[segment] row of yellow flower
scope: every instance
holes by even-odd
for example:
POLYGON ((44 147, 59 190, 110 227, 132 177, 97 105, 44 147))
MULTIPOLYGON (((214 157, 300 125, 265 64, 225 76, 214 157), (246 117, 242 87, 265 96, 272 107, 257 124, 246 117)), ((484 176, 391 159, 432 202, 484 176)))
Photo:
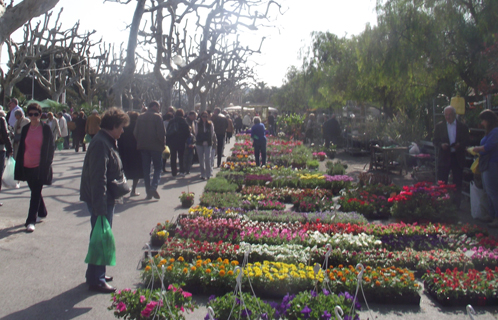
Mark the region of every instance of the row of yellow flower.
MULTIPOLYGON (((317 284, 328 288, 335 292, 350 291, 356 288, 359 271, 352 266, 343 266, 331 267, 326 270, 320 269, 316 275, 312 266, 301 264, 290 264, 279 262, 262 261, 264 262, 248 263, 243 270, 244 274, 243 281, 244 285, 248 285, 248 278, 256 289, 278 293, 283 293, 311 289, 317 284)), ((155 256, 147 265, 142 276, 145 281, 159 281, 161 273, 164 272, 164 284, 183 282, 192 287, 201 287, 207 290, 211 287, 225 288, 229 290, 235 286, 237 274, 236 268, 240 262, 219 258, 213 261, 209 259, 197 259, 188 263, 181 256, 177 259, 155 256)), ((419 290, 419 285, 415 280, 414 274, 408 270, 394 267, 388 268, 372 268, 367 266, 363 272, 363 286, 365 290, 375 293, 403 294, 414 293, 419 290)))

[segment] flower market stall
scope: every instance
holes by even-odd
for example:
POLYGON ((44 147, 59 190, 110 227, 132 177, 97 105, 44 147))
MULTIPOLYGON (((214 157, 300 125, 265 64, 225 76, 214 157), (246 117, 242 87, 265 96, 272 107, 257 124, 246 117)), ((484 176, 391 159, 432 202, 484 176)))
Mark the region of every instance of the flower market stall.
MULTIPOLYGON (((158 223, 151 232, 150 248, 143 260, 142 283, 153 288, 172 288, 170 301, 180 289, 180 305, 185 309, 194 308, 189 299, 190 293, 212 295, 207 305, 212 309, 213 319, 226 319, 234 312, 242 319, 333 319, 339 309, 351 318, 358 318, 358 310, 368 308, 368 303, 419 305, 423 289, 442 305, 493 305, 497 303, 498 239, 489 236, 486 230, 472 225, 451 224, 452 204, 449 198, 455 187, 443 184, 419 183, 402 187, 369 179, 358 183, 344 172, 343 167, 330 162, 325 173, 310 167, 308 161, 314 157, 311 150, 294 141, 274 138, 268 142, 269 161, 266 166, 256 167, 252 159, 252 150, 247 136, 239 135, 230 159, 224 163, 216 177, 208 181, 198 203, 191 207, 174 222, 158 223), (391 219, 380 224, 379 219, 391 219)), ((159 304, 151 306, 153 299, 144 300, 139 296, 141 314, 162 310, 159 304)), ((123 299, 123 292, 116 294, 111 308, 117 316, 122 315, 119 304, 123 299)))

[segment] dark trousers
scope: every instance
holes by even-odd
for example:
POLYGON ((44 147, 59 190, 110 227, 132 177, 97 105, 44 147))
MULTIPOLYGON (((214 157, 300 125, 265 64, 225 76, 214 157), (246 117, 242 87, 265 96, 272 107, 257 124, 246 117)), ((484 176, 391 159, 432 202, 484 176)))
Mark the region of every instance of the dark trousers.
POLYGON ((30 205, 29 207, 28 216, 26 220, 25 227, 29 224, 36 224, 36 220, 37 216, 42 218, 47 216, 47 212, 42 195, 42 191, 43 185, 42 181, 38 177, 39 167, 35 168, 28 168, 24 167, 26 178, 27 183, 31 191, 30 205))
POLYGON ((266 140, 259 142, 254 142, 253 147, 254 145, 254 150, 256 166, 260 166, 260 154, 261 156, 261 164, 264 165, 266 164, 266 140))
POLYGON ((82 147, 83 151, 86 151, 86 145, 84 141, 84 136, 82 137, 76 136, 76 138, 73 138, 73 143, 75 147, 75 151, 78 152, 80 144, 82 144, 82 147))
POLYGON ((463 168, 459 166, 456 155, 455 153, 451 153, 450 162, 447 166, 438 166, 438 180, 441 180, 448 184, 448 179, 450 171, 452 172, 453 176, 453 183, 456 187, 456 193, 454 197, 454 202, 458 205, 460 204, 462 187, 463 173, 463 168))
POLYGON ((176 146, 169 146, 170 148, 170 160, 172 175, 176 176, 178 172, 177 164, 177 160, 178 158, 179 165, 179 169, 180 173, 185 173, 184 164, 184 153, 185 149, 184 147, 176 148, 176 146))
MULTIPOLYGON (((86 280, 87 284, 92 285, 97 285, 106 283, 105 278, 106 268, 105 264, 104 266, 98 265, 88 264, 86 275, 86 280)), ((114 211, 114 205, 107 204, 107 212, 106 217, 112 229, 112 223, 114 211)), ((92 231, 92 233, 95 226, 98 216, 94 215, 91 206, 87 204, 88 209, 91 215, 91 221, 90 219, 92 231)), ((91 239, 91 233, 90 236, 91 239)))
POLYGON ((224 149, 225 141, 225 134, 219 134, 221 135, 216 134, 217 140, 217 166, 220 167, 224 149))

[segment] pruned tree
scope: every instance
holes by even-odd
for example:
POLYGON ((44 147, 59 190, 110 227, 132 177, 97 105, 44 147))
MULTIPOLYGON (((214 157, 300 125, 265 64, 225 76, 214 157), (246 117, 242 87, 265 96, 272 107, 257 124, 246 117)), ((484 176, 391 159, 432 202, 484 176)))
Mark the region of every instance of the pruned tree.
MULTIPOLYGON (((130 30, 127 48, 126 58, 121 60, 124 62, 122 71, 110 88, 108 92, 108 96, 112 102, 111 102, 113 106, 122 107, 123 103, 122 98, 126 87, 132 82, 136 67, 136 51, 138 34, 145 8, 146 0, 138 0, 131 25, 130 26, 130 30)), ((132 0, 122 1, 122 3, 127 4, 132 0)))
MULTIPOLYGON (((144 47, 155 46, 155 53, 149 52, 148 57, 142 57, 146 63, 153 65, 154 73, 163 92, 163 108, 171 105, 172 90, 174 85, 192 71, 201 73, 215 52, 218 41, 222 35, 236 34, 239 28, 257 29, 261 22, 270 20, 270 9, 274 6, 280 8, 279 4, 272 0, 257 0, 249 2, 234 0, 150 0, 150 5, 143 9, 137 7, 136 14, 150 14, 150 29, 143 27, 139 34, 142 38, 136 44, 144 47), (195 35, 198 40, 198 50, 187 55, 186 43, 188 38, 195 35), (194 21, 193 25, 189 25, 189 20, 192 16, 194 21)), ((127 65, 134 66, 135 51, 128 49, 127 56, 127 65)), ((135 30, 141 24, 141 19, 134 19, 130 30, 135 30)), ((129 40, 129 46, 136 43, 129 40)))
POLYGON ((181 85, 185 89, 188 99, 189 108, 194 109, 195 100, 198 96, 201 104, 201 110, 205 110, 209 99, 210 105, 214 104, 221 106, 230 95, 234 91, 244 85, 246 80, 253 78, 253 68, 247 65, 248 58, 255 53, 259 53, 261 49, 262 41, 258 49, 252 49, 242 46, 238 39, 232 42, 223 36, 216 49, 216 53, 211 58, 206 67, 202 66, 203 70, 196 70, 180 80, 181 85))
POLYGON ((24 0, 14 6, 13 1, 7 6, 5 0, 0 0, 0 61, 1 59, 1 53, 4 42, 10 39, 11 34, 33 18, 42 15, 54 7, 60 0, 24 0))
POLYGON ((61 30, 62 26, 59 22, 62 8, 52 28, 48 27, 52 12, 45 15, 43 26, 39 32, 33 35, 38 43, 37 46, 42 47, 45 54, 37 62, 33 70, 37 81, 44 90, 51 96, 53 100, 57 101, 66 88, 80 81, 85 75, 86 69, 89 68, 89 63, 86 58, 91 50, 93 46, 97 45, 100 41, 94 43, 89 39, 96 31, 89 31, 84 34, 79 34, 79 21, 71 28, 67 30, 61 30))

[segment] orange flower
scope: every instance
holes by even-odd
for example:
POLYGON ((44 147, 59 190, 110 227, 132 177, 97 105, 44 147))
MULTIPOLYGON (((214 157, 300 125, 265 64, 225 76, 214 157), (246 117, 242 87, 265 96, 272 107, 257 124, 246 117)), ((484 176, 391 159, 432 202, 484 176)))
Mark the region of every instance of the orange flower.
POLYGON ((230 276, 233 276, 233 271, 231 270, 229 271, 228 272, 227 274, 230 276))
POLYGON ((207 268, 205 272, 208 274, 212 273, 211 272, 211 269, 208 268, 208 270, 207 268))
POLYGON ((220 270, 219 273, 219 274, 221 277, 225 276, 225 271, 224 270, 220 270))
POLYGON ((191 271, 196 271, 196 267, 194 266, 192 266, 191 269, 191 271))
POLYGON ((342 282, 346 282, 346 278, 344 277, 342 277, 341 280, 342 282))
POLYGON ((145 271, 150 271, 151 269, 151 267, 150 266, 146 266, 145 269, 145 271))
POLYGON ((375 280, 375 285, 378 286, 382 285, 381 284, 378 280, 376 282, 375 280))
POLYGON ((172 266, 170 266, 172 265, 168 266, 166 270, 168 271, 172 271, 172 266))
POLYGON ((184 259, 181 255, 178 259, 178 261, 183 262, 184 262, 184 259))
POLYGON ((174 258, 170 258, 169 261, 171 263, 172 263, 176 260, 174 258))
POLYGON ((188 273, 188 269, 186 268, 184 268, 183 271, 183 273, 186 273, 184 274, 188 273))

